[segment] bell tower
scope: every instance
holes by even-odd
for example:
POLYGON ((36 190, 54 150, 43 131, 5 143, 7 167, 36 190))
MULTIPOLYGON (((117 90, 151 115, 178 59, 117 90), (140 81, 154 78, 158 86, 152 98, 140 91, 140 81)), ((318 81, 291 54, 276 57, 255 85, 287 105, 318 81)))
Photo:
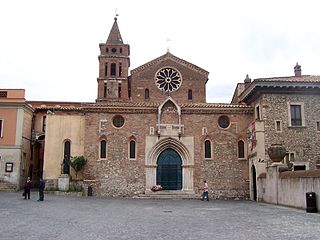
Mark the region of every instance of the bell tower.
POLYGON ((99 76, 97 80, 98 82, 98 95, 96 100, 97 102, 106 101, 125 101, 129 99, 128 92, 128 70, 130 66, 130 48, 128 44, 124 44, 121 36, 117 22, 117 17, 115 17, 114 22, 108 37, 106 43, 99 44, 100 51, 100 55, 98 56, 99 62, 99 76))

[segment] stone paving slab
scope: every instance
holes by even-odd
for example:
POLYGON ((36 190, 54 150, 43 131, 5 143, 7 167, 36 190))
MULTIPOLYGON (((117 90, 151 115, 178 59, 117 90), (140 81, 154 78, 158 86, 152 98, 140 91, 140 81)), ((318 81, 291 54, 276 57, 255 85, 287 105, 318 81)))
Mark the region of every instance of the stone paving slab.
POLYGON ((247 201, 223 200, 213 200, 209 202, 203 202, 199 200, 168 200, 134 199, 83 197, 73 197, 46 195, 44 202, 37 202, 37 193, 32 191, 31 200, 23 200, 20 192, 0 192, 0 240, 38 240, 53 240, 75 239, 79 240, 126 239, 136 240, 153 239, 187 240, 192 239, 230 239, 249 240, 254 239, 264 240, 277 239, 281 240, 294 239, 320 239, 320 213, 307 213, 303 210, 247 201))

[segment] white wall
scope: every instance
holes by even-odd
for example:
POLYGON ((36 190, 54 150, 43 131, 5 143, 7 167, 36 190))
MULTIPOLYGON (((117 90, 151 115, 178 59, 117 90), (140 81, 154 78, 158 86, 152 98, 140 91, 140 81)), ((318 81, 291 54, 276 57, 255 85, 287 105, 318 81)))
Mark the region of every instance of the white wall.
MULTIPOLYGON (((283 168, 283 166, 275 166, 271 167, 268 167, 267 170, 266 178, 258 178, 257 184, 265 190, 257 197, 265 202, 282 205, 295 207, 300 208, 306 208, 306 192, 315 192, 316 196, 317 206, 319 212, 320 208, 320 172, 314 176, 314 174, 309 176, 306 174, 302 177, 291 175, 291 173, 285 177, 281 176, 279 169, 283 168)), ((307 173, 310 171, 305 171, 303 172, 307 173)))

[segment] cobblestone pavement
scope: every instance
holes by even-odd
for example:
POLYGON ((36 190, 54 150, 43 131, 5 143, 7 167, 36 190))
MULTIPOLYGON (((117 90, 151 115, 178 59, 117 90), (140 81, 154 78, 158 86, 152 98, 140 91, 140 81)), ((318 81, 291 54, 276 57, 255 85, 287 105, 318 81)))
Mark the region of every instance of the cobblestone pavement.
POLYGON ((56 240, 69 239, 83 240, 124 239, 168 239, 172 240, 203 239, 243 239, 247 240, 254 239, 264 240, 277 239, 320 239, 320 213, 307 213, 303 210, 247 201, 224 200, 213 200, 209 202, 204 202, 197 200, 157 200, 125 199, 86 197, 70 197, 46 195, 44 202, 37 202, 37 193, 32 191, 31 200, 25 200, 21 199, 21 193, 12 193, 0 192, 0 240, 20 240, 35 239, 47 240, 52 239, 56 240))

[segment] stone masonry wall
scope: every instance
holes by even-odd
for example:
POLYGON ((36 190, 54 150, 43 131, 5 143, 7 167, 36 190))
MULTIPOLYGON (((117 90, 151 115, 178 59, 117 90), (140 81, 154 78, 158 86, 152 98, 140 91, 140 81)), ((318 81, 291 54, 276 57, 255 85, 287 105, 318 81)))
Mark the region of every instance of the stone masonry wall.
POLYGON ((262 117, 265 123, 265 138, 266 150, 271 144, 280 143, 285 146, 287 151, 295 153, 295 162, 300 162, 307 163, 310 169, 316 169, 316 164, 320 162, 320 132, 316 128, 316 121, 320 121, 320 95, 300 95, 278 94, 273 94, 271 95, 264 95, 262 102, 262 117), (303 102, 304 104, 305 127, 289 127, 288 110, 288 103, 303 102), (276 132, 275 127, 275 120, 280 120, 282 123, 282 132, 276 132))
MULTIPOLYGON (((146 135, 150 135, 150 126, 156 129, 157 119, 157 113, 127 113, 121 114, 125 120, 124 126, 118 129, 113 127, 112 120, 116 113, 86 113, 85 148, 85 155, 88 160, 84 173, 85 180, 96 180, 92 185, 94 194, 104 196, 132 196, 144 193, 145 189, 145 144, 146 135), (136 140, 137 152, 137 160, 129 160, 128 153, 129 148, 128 143, 132 136, 136 140), (107 160, 99 159, 99 142, 102 137, 107 140, 107 160), (107 120, 105 133, 99 133, 99 120, 107 120)), ((236 113, 207 113, 197 114, 189 112, 182 114, 182 124, 184 124, 184 136, 194 136, 194 191, 200 193, 202 188, 203 180, 207 180, 210 187, 210 195, 215 198, 224 197, 247 197, 249 193, 249 187, 248 164, 247 160, 239 160, 237 154, 237 144, 239 139, 246 141, 245 136, 247 123, 248 125, 252 118, 252 114, 236 113), (204 160, 204 140, 209 139, 212 141, 212 159, 204 160), (231 124, 229 128, 225 129, 221 129, 218 125, 218 118, 222 115, 227 115, 230 119, 231 124), (202 134, 202 127, 207 127, 207 133, 202 134)), ((165 122, 170 122, 170 116, 165 122)))
POLYGON ((125 120, 124 126, 120 128, 113 127, 112 120, 116 114, 108 113, 87 113, 86 119, 85 155, 88 161, 84 174, 86 179, 97 180, 94 191, 99 195, 118 196, 130 196, 140 194, 144 192, 145 181, 144 158, 144 143, 145 135, 149 133, 149 126, 156 126, 156 116, 151 114, 121 114, 125 120), (101 137, 105 138, 107 142, 107 159, 99 159, 99 146, 101 137), (129 140, 133 137, 136 141, 137 156, 136 160, 129 160, 129 140), (99 120, 107 120, 107 125, 105 133, 99 133, 99 120))
POLYGON ((146 101, 161 102, 165 100, 169 94, 159 90, 155 84, 154 77, 156 72, 163 67, 172 67, 177 69, 181 73, 182 77, 182 83, 180 87, 177 91, 170 93, 170 95, 173 99, 179 103, 186 103, 193 102, 198 103, 206 101, 205 84, 207 77, 199 74, 199 73, 169 59, 167 59, 160 63, 147 68, 140 72, 132 74, 132 81, 131 92, 132 100, 140 102, 146 101), (147 100, 144 99, 144 92, 145 88, 149 88, 149 94, 150 98, 147 100), (188 89, 191 89, 193 98, 192 100, 188 100, 188 89))
POLYGON ((185 135, 195 135, 195 144, 194 149, 195 155, 194 188, 196 192, 200 193, 203 185, 203 180, 208 181, 210 196, 214 198, 229 197, 239 197, 244 198, 248 197, 249 191, 248 161, 246 157, 243 161, 238 159, 237 144, 240 139, 246 142, 245 135, 246 129, 244 126, 250 122, 252 117, 250 114, 232 114, 219 113, 213 114, 183 115, 183 122, 185 126, 185 135), (207 139, 211 140, 212 146, 212 159, 204 159, 204 141, 207 139), (218 126, 218 118, 222 115, 229 116, 231 124, 227 129, 223 129, 218 126), (207 130, 207 134, 202 134, 202 129, 205 126, 207 130))

